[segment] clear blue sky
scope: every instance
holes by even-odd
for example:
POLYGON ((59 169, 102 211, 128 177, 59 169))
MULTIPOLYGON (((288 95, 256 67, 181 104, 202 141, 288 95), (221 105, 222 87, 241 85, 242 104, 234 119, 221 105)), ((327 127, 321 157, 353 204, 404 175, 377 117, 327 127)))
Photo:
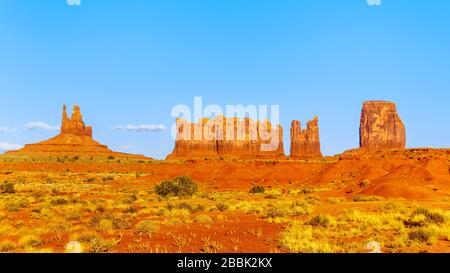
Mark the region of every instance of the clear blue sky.
POLYGON ((44 122, 52 126, 59 126, 62 104, 79 104, 88 124, 93 126, 95 138, 113 149, 161 158, 173 150, 173 141, 168 130, 161 132, 127 132, 110 130, 112 126, 125 125, 162 124, 170 128, 173 121, 169 111, 178 103, 192 105, 194 96, 203 96, 205 104, 280 104, 281 122, 285 129, 286 153, 289 147, 289 127, 292 119, 308 120, 319 114, 323 152, 330 155, 358 146, 358 129, 361 105, 364 100, 379 99, 395 101, 407 128, 408 146, 450 147, 450 15, 450 0, 382 0, 382 6, 369 6, 365 0, 340 1, 326 0, 114 0, 103 1, 81 0, 81 6, 68 6, 65 0, 2 0, 0 4, 0 141, 3 145, 33 143, 55 135, 57 131, 25 129, 29 122, 44 122))

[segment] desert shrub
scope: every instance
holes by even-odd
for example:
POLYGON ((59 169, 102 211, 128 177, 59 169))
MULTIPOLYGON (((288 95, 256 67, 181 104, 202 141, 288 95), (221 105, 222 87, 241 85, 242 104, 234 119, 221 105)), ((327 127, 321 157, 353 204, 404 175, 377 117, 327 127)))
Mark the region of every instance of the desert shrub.
POLYGON ((131 226, 130 222, 124 219, 116 217, 117 218, 114 218, 112 222, 114 230, 115 229, 129 229, 131 226))
POLYGON ((4 181, 0 187, 0 189, 1 193, 8 194, 14 194, 15 192, 14 184, 10 182, 6 181, 5 182, 4 181))
POLYGON ((140 221, 136 227, 136 230, 139 235, 150 235, 158 231, 159 231, 160 227, 156 222, 150 221, 140 221))
POLYGON ((265 188, 262 186, 255 186, 251 188, 249 193, 252 194, 260 194, 265 193, 265 188))
POLYGON ((182 203, 178 205, 178 209, 183 209, 187 210, 191 212, 193 212, 194 209, 193 208, 190 204, 186 203, 182 203))
POLYGON ((100 231, 108 231, 114 229, 129 229, 131 226, 130 222, 126 220, 119 217, 117 217, 111 214, 99 214, 90 219, 90 226, 100 231))
POLYGON ((445 222, 445 218, 442 214, 438 213, 431 213, 427 215, 426 216, 427 220, 433 223, 440 225, 444 223, 445 222))
POLYGON ((306 224, 307 225, 318 227, 323 227, 325 228, 329 226, 331 222, 329 217, 325 216, 319 216, 321 215, 317 216, 308 221, 306 224))
POLYGON ((336 248, 334 245, 330 245, 327 241, 324 241, 316 239, 316 234, 313 228, 309 226, 303 226, 297 223, 295 223, 287 228, 281 235, 280 243, 281 247, 291 253, 331 253, 336 252, 336 248))
POLYGON ((118 243, 118 242, 112 239, 109 239, 97 238, 93 240, 92 240, 89 245, 88 252, 93 253, 107 253, 112 251, 114 247, 116 247, 118 243))
POLYGON ((163 197, 191 197, 198 192, 198 187, 196 183, 190 177, 184 176, 174 178, 173 180, 168 180, 164 181, 160 184, 155 187, 155 193, 163 197))
POLYGON ((56 199, 55 199, 51 201, 51 205, 56 206, 64 206, 69 204, 68 200, 62 198, 58 198, 56 199))
POLYGON ((229 210, 229 205, 223 202, 220 202, 216 204, 216 208, 220 211, 223 211, 221 212, 229 210))
POLYGON ((87 178, 85 181, 85 182, 90 183, 97 181, 96 180, 96 178, 87 178))
POLYGON ((371 181, 367 179, 364 179, 364 181, 363 179, 359 185, 361 188, 365 188, 371 185, 371 181))
POLYGON ((426 216, 421 214, 411 215, 406 221, 405 219, 404 223, 405 227, 410 228, 423 227, 427 225, 426 216))
POLYGON ((419 242, 426 243, 430 241, 432 237, 432 234, 421 229, 418 230, 410 231, 408 234, 409 239, 413 241, 417 241, 419 242))
POLYGON ((432 224, 442 225, 445 221, 445 216, 437 212, 432 213, 428 209, 422 208, 418 208, 413 213, 408 219, 404 221, 404 225, 409 228, 419 227, 423 227, 426 226, 431 223, 432 224))
POLYGON ((98 230, 102 232, 111 232, 109 231, 113 230, 113 221, 109 219, 101 219, 98 225, 98 230))
POLYGON ((105 176, 107 177, 103 177, 103 181, 106 182, 110 181, 114 181, 116 179, 112 176, 105 176))
POLYGON ((210 216, 206 215, 199 215, 195 218, 194 222, 200 224, 212 224, 213 222, 212 218, 210 216))
POLYGON ((36 248, 41 246, 42 245, 42 241, 39 237, 32 235, 28 235, 23 237, 22 237, 19 242, 22 247, 32 247, 36 248))
POLYGON ((114 160, 116 158, 113 156, 108 156, 108 160, 114 160))
POLYGON ((353 202, 373 202, 384 201, 385 199, 383 197, 375 196, 356 195, 355 195, 353 198, 353 202))

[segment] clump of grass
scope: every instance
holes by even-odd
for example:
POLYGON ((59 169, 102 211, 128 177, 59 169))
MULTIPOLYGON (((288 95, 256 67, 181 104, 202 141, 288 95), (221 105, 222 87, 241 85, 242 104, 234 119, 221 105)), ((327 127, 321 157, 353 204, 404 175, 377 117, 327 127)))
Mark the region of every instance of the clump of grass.
POLYGON ((320 215, 313 218, 306 223, 306 225, 308 225, 316 227, 322 227, 326 228, 330 226, 331 222, 330 218, 326 216, 322 216, 320 215))
POLYGON ((42 240, 38 237, 34 235, 26 235, 19 240, 20 245, 25 248, 27 247, 36 248, 41 246, 42 244, 42 240))
POLYGON ((432 234, 422 229, 418 229, 418 230, 409 231, 408 236, 411 241, 417 241, 423 243, 429 243, 432 238, 432 234))
POLYGON ((17 245, 16 244, 12 242, 7 240, 0 243, 0 253, 9 253, 14 251, 17 247, 17 245))
POLYGON ((0 189, 1 193, 6 194, 14 194, 15 192, 15 190, 14 183, 6 181, 1 184, 3 185, 0 185, 0 189))
POLYGON ((193 181, 191 177, 183 176, 174 178, 173 180, 168 180, 164 181, 160 184, 155 187, 155 193, 163 197, 191 197, 198 192, 198 185, 193 181))
POLYGON ((195 218, 194 222, 200 224, 212 224, 214 222, 210 216, 206 215, 199 215, 195 218))
POLYGON ((413 213, 408 219, 404 221, 404 225, 407 227, 411 228, 418 227, 424 227, 430 224, 442 225, 445 221, 445 216, 437 212, 430 212, 428 209, 424 208, 418 208, 413 213))
POLYGON ((160 228, 160 227, 156 222, 152 221, 145 220, 138 223, 137 227, 136 225, 136 230, 139 235, 148 235, 150 236, 154 233, 158 232, 160 228))
POLYGON ((102 232, 111 232, 113 229, 113 221, 108 219, 103 219, 99 222, 98 226, 98 230, 102 232))
POLYGON ((265 193, 265 188, 262 186, 255 186, 251 188, 249 192, 251 194, 261 194, 265 193))
POLYGON ((355 195, 353 198, 353 202, 375 202, 384 201, 386 200, 382 197, 378 196, 373 196, 359 195, 355 195))
POLYGON ((284 231, 280 240, 280 244, 282 248, 292 253, 331 253, 336 251, 336 248, 325 241, 318 240, 316 234, 311 226, 303 226, 298 223, 294 223, 284 231))

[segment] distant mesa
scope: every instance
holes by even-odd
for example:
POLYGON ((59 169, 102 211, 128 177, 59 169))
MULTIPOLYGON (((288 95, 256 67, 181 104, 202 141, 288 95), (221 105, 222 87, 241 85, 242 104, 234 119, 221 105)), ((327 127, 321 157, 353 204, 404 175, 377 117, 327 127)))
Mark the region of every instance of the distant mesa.
POLYGON ((213 119, 203 119, 196 123, 189 122, 183 119, 178 119, 176 123, 177 131, 176 141, 174 151, 168 157, 168 159, 199 158, 217 158, 221 157, 244 158, 275 158, 284 156, 283 135, 283 130, 280 125, 274 126, 268 121, 255 121, 249 118, 240 119, 236 117, 232 118, 226 118, 222 116, 218 116, 213 119))
POLYGON ((111 151, 107 146, 99 143, 92 138, 93 132, 92 127, 85 125, 80 109, 77 105, 74 106, 72 116, 68 117, 66 105, 64 105, 63 109, 61 130, 60 134, 50 139, 34 144, 27 144, 23 149, 7 152, 7 154, 28 155, 49 155, 74 156, 78 155, 93 156, 109 156, 146 158, 144 156, 119 153, 111 151))
POLYGON ((406 132, 404 124, 398 115, 395 103, 386 101, 365 101, 363 105, 360 124, 360 148, 365 149, 402 149, 406 147, 406 132))
POLYGON ((318 123, 319 119, 317 116, 311 121, 307 122, 307 128, 302 130, 301 126, 301 122, 297 120, 293 120, 291 128, 291 145, 290 156, 294 158, 309 158, 322 157, 320 141, 319 127, 318 123))

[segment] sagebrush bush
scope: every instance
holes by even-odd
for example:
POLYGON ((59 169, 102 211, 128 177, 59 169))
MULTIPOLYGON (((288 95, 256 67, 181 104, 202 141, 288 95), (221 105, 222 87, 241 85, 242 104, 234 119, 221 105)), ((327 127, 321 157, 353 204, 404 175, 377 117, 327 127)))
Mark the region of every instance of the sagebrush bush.
POLYGON ((155 193, 163 197, 191 197, 198 192, 198 188, 197 184, 193 181, 191 177, 183 176, 174 178, 173 180, 168 180, 164 181, 160 184, 155 187, 155 193))
POLYGON ((255 186, 250 189, 250 194, 256 194, 265 193, 265 188, 262 186, 255 186))
POLYGON ((6 181, 0 186, 0 189, 1 193, 8 194, 14 194, 15 192, 14 184, 10 182, 6 181))
POLYGON ((318 227, 322 227, 326 228, 326 227, 330 226, 331 222, 329 218, 329 217, 318 215, 320 216, 317 216, 308 221, 306 224, 307 225, 318 227))

